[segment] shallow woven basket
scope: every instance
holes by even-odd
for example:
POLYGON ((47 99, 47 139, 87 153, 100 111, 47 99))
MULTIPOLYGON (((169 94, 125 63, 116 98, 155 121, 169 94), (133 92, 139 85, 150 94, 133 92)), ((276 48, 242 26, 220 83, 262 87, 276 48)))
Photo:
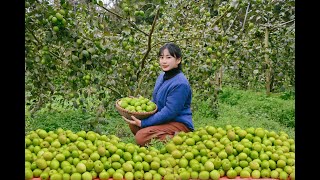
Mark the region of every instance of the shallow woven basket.
POLYGON ((131 116, 133 115, 134 116, 138 119, 144 119, 154 114, 157 110, 157 105, 156 107, 153 111, 149 112, 131 112, 127 110, 122 108, 118 103, 121 99, 118 99, 115 104, 116 106, 116 108, 120 115, 125 117, 130 120, 132 120, 131 116))

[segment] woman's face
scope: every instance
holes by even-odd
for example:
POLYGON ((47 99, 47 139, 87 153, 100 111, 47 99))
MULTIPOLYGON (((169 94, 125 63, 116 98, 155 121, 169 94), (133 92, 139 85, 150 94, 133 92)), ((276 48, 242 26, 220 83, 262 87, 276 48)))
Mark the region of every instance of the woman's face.
POLYGON ((169 49, 164 49, 163 54, 161 54, 159 60, 160 66, 163 71, 168 71, 174 68, 177 68, 179 63, 181 62, 181 58, 177 59, 175 57, 171 56, 168 50, 169 49))

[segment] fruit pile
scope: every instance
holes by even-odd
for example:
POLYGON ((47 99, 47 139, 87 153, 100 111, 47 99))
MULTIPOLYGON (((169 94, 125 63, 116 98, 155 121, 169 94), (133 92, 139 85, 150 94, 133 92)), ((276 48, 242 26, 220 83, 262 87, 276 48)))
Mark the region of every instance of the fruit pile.
POLYGON ((91 180, 97 178, 104 180, 111 178, 115 180, 131 180, 135 179, 154 180, 170 180, 179 179, 183 180, 196 179, 206 180, 208 179, 217 180, 223 176, 233 180, 237 177, 244 178, 270 178, 284 180, 295 180, 295 141, 284 132, 269 131, 265 129, 252 127, 244 129, 230 125, 223 127, 206 126, 189 133, 182 132, 169 139, 166 144, 158 149, 152 146, 142 147, 135 144, 122 142, 116 135, 101 135, 91 131, 84 131, 74 132, 60 128, 48 132, 42 129, 31 131, 25 136, 25 179, 37 178, 55 180, 69 179, 74 180, 91 180))
POLYGON ((143 97, 144 96, 140 96, 138 97, 127 97, 120 99, 120 101, 118 103, 122 108, 127 110, 130 112, 151 112, 155 110, 156 108, 156 104, 147 98, 143 97))

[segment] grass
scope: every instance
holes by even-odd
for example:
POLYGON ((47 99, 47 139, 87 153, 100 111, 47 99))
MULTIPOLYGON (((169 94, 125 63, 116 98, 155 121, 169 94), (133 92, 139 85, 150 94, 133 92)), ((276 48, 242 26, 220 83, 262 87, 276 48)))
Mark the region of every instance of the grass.
MULTIPOLYGON (((193 112, 193 120, 195 129, 209 125, 217 127, 223 127, 228 124, 234 126, 238 126, 242 128, 253 127, 260 127, 278 132, 283 131, 287 133, 290 137, 295 138, 295 117, 294 96, 288 96, 287 93, 284 99, 282 94, 273 94, 272 96, 268 97, 261 92, 237 90, 230 88, 224 88, 223 92, 219 96, 219 114, 218 118, 212 118, 215 117, 211 113, 211 108, 208 102, 200 102, 193 98, 193 107, 196 103, 198 109, 193 112)), ((103 123, 97 123, 96 127, 91 124, 95 118, 94 113, 86 112, 79 110, 67 110, 63 111, 53 112, 39 111, 34 117, 26 116, 26 132, 40 128, 48 131, 56 129, 60 127, 64 129, 69 129, 75 132, 82 130, 93 130, 100 133, 110 135, 115 135, 127 143, 135 143, 134 137, 131 132, 126 122, 117 114, 115 114, 105 117, 103 123)), ((161 143, 153 140, 152 144, 161 147, 161 143)), ((115 107, 112 111, 116 111, 115 107)))
MULTIPOLYGON (((204 127, 202 126, 210 125, 223 127, 228 124, 230 124, 234 126, 238 126, 242 128, 253 127, 260 127, 264 128, 268 130, 273 130, 277 132, 284 131, 291 137, 295 139, 295 109, 294 102, 295 102, 293 98, 283 99, 281 94, 274 94, 269 97, 264 94, 265 93, 260 92, 237 90, 229 88, 225 88, 223 92, 219 96, 219 115, 217 119, 211 118, 203 115, 203 113, 194 112, 193 117, 195 128, 204 127)), ((199 106, 200 110, 210 112, 207 102, 197 102, 201 104, 199 106)))

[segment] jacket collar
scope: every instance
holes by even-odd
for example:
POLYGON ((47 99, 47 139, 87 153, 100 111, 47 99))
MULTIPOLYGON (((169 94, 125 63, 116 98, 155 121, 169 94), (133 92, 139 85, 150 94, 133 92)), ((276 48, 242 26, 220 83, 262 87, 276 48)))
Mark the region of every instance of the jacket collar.
POLYGON ((165 71, 165 73, 163 77, 163 79, 164 81, 170 79, 182 71, 180 69, 179 67, 177 68, 175 68, 168 71, 165 71))

